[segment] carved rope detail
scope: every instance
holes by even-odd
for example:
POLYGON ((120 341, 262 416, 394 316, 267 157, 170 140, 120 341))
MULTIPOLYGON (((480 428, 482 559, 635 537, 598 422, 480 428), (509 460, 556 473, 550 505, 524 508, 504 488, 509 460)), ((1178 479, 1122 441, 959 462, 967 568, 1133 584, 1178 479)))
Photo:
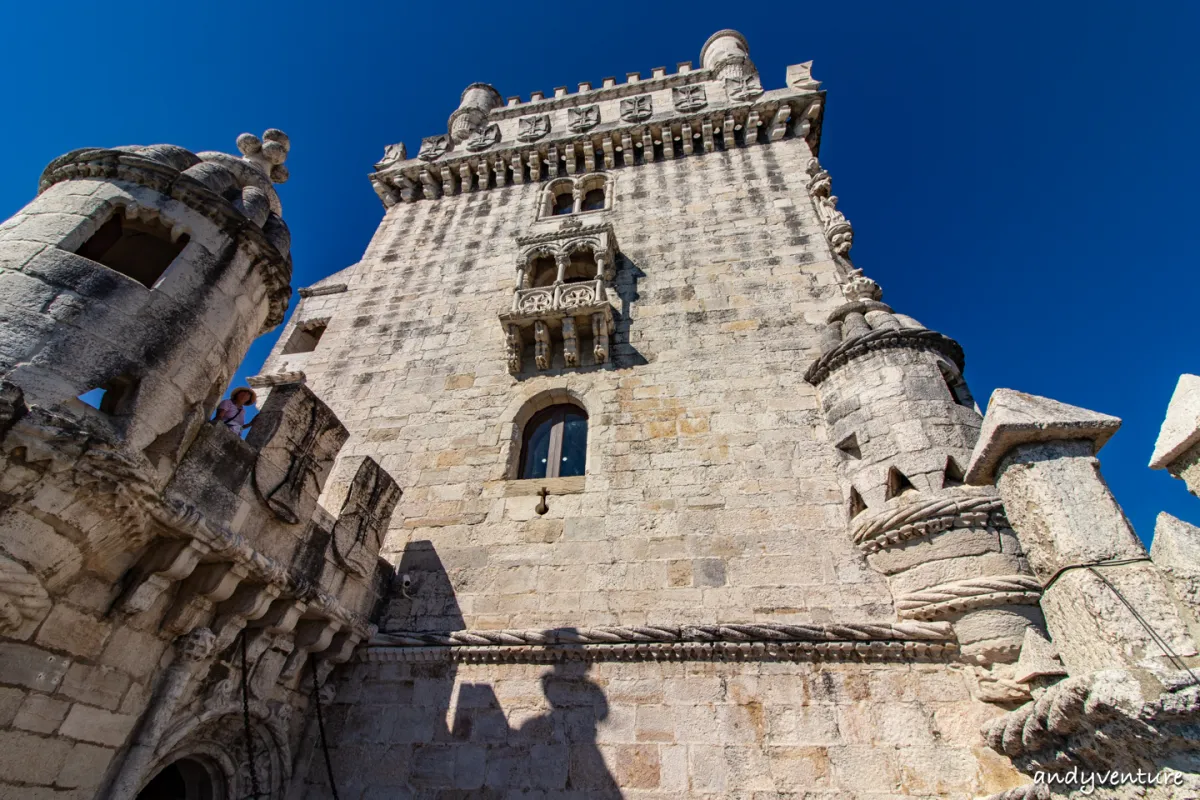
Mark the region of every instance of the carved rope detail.
POLYGON ((962 369, 964 362, 962 349, 957 342, 935 331, 910 329, 875 329, 858 337, 846 340, 816 360, 805 373, 805 380, 813 385, 819 385, 834 370, 855 358, 877 350, 905 347, 932 349, 940 352, 962 369))
POLYGON ((1041 583, 1032 575, 1009 575, 966 579, 936 586, 920 591, 902 595, 896 599, 897 614, 903 619, 931 620, 947 614, 951 614, 987 606, 1012 605, 1034 605, 1039 602, 1041 594, 1041 583))
POLYGON ((981 731, 984 739, 992 749, 1011 758, 1032 755, 1038 751, 1053 747, 1055 743, 1082 729, 1113 717, 1116 710, 1099 698, 1092 698, 1093 682, 1097 674, 1093 673, 1066 680, 1045 690, 1037 699, 1011 712, 989 721, 981 731))
POLYGON ((785 624, 773 623, 667 626, 611 626, 594 628, 546 630, 472 630, 443 633, 401 632, 376 634, 362 658, 369 661, 448 661, 472 663, 548 663, 566 659, 591 661, 626 660, 795 660, 807 658, 872 659, 940 658, 958 651, 951 625, 939 622, 903 622, 871 624, 785 624))
POLYGON ((1009 527, 1000 498, 994 496, 976 497, 960 497, 938 497, 922 503, 904 506, 891 513, 867 521, 857 526, 853 533, 853 541, 864 552, 870 554, 907 540, 929 536, 956 527, 984 526, 1005 528, 1009 527))

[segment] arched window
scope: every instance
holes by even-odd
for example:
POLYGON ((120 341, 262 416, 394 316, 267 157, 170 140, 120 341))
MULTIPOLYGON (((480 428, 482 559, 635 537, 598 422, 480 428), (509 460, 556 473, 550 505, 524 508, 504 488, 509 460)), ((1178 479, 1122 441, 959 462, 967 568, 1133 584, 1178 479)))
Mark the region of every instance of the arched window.
POLYGON ((579 476, 584 474, 586 463, 587 435, 587 413, 582 409, 572 404, 562 404, 549 407, 539 412, 526 424, 523 435, 519 476, 523 479, 549 478, 579 476))
POLYGON ((557 264, 554 258, 550 256, 542 255, 535 258, 530 264, 528 271, 528 281, 527 288, 551 286, 555 283, 557 276, 557 264))
POLYGON ((605 193, 603 188, 595 188, 587 191, 583 198, 581 211, 590 211, 603 210, 605 207, 605 193))
POLYGON ((573 213, 574 205, 574 199, 573 194, 569 189, 554 195, 553 199, 552 212, 553 216, 566 215, 573 213))

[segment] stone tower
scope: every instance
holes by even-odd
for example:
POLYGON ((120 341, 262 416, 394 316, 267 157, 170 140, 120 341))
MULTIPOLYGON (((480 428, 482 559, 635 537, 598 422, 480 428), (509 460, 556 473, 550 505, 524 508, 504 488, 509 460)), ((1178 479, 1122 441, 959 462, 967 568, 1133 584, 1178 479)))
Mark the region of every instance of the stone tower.
MULTIPOLYGON (((764 86, 742 34, 723 29, 702 45, 699 64, 507 99, 487 83, 467 86, 442 133, 426 137, 411 160, 403 143, 388 146, 370 178, 386 212, 361 261, 305 289, 254 386, 263 408, 246 440, 206 420, 252 337, 281 321, 289 292, 287 235, 275 190, 289 143, 278 130, 238 139, 243 158, 163 146, 77 151, 50 164, 38 199, 0 230, 0 798, 553 798, 922 798, 1181 797, 1200 793, 1199 530, 1169 516, 1160 520, 1152 561, 1101 478, 1095 457, 1119 419, 1003 389, 982 418, 965 384, 961 347, 883 302, 882 288, 850 260, 854 234, 818 158, 825 98, 807 63, 788 67, 783 87, 764 86), (1095 771, 1153 772, 1158 783, 1095 788, 1095 771)), ((1200 379, 1184 379, 1152 461, 1195 485, 1200 379)))

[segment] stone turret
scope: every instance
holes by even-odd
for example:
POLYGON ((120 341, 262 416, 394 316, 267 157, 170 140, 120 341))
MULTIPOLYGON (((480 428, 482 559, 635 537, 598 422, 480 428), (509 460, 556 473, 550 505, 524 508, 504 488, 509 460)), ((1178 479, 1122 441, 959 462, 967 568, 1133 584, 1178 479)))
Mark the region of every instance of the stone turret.
POLYGON ((244 133, 237 141, 243 157, 211 152, 198 154, 170 145, 78 149, 52 161, 42 174, 38 197, 0 228, 0 294, 7 323, 0 331, 0 378, 20 387, 27 403, 84 413, 78 397, 98 389, 104 393, 92 422, 107 429, 134 450, 146 452, 166 475, 206 414, 212 410, 254 337, 280 323, 287 305, 291 270, 290 237, 273 184, 286 180, 287 135, 271 129, 262 138, 244 133))
POLYGON ((851 268, 840 286, 845 302, 828 315, 822 334, 822 355, 807 369, 806 380, 818 387, 831 442, 841 454, 840 474, 850 535, 873 568, 888 576, 900 618, 952 621, 965 654, 982 664, 1013 661, 1019 653, 1028 628, 1043 626, 1036 605, 1041 587, 1029 569, 995 492, 964 487, 963 477, 982 420, 962 376, 963 352, 957 343, 884 304, 879 284, 851 268))

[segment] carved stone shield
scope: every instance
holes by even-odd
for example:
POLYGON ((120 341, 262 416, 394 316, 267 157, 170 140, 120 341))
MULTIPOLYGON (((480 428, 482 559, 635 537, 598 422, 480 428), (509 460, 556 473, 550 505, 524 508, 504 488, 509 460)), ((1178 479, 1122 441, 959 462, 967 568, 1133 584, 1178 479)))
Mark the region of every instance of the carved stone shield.
POLYGON ((638 122, 649 118, 653 113, 651 96, 647 94, 623 99, 620 105, 622 121, 630 122, 638 122))
POLYGON ((259 454, 254 467, 254 483, 258 495, 277 518, 292 524, 307 521, 313 511, 337 453, 348 438, 348 432, 330 409, 302 384, 287 384, 274 388, 263 409, 255 419, 246 443, 257 448, 259 454))
POLYGON ((705 90, 702 85, 691 85, 672 89, 675 108, 682 112, 691 112, 703 108, 707 103, 705 90))
POLYGON ((762 94, 763 90, 759 78, 755 73, 747 76, 727 78, 725 82, 728 96, 732 99, 738 101, 750 100, 762 94))
POLYGON ((371 574, 392 514, 402 492, 392 477, 371 458, 364 458, 355 475, 333 531, 332 544, 335 557, 340 564, 361 578, 371 574))
POLYGON ((523 117, 518 120, 518 133, 517 138, 522 141, 535 141, 547 135, 550 131, 550 120, 549 115, 543 114, 529 117, 523 117))
POLYGON ((418 153, 418 158, 423 160, 430 161, 435 160, 447 152, 450 145, 450 141, 448 135, 439 135, 441 136, 428 137, 424 138, 418 153))
POLYGON ((568 109, 568 128, 574 132, 583 132, 589 130, 599 124, 600 120, 600 111, 598 105, 591 105, 568 109))
POLYGON ((470 136, 466 142, 467 149, 473 151, 483 150, 497 143, 500 139, 500 130, 498 124, 492 124, 476 132, 470 136))

